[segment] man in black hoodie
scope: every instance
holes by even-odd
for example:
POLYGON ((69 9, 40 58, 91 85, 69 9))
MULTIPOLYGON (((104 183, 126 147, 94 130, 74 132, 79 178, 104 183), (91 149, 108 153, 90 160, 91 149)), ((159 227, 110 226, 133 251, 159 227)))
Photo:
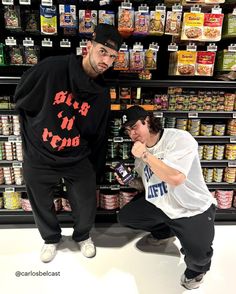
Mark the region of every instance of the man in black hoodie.
POLYGON ((73 55, 51 57, 44 60, 24 73, 16 89, 14 97, 20 119, 24 158, 23 171, 27 192, 32 208, 36 224, 45 243, 41 252, 41 260, 48 263, 55 257, 57 246, 61 238, 61 230, 55 212, 53 200, 53 190, 56 184, 63 178, 68 192, 68 199, 71 205, 74 224, 74 231, 72 237, 79 245, 80 249, 85 257, 95 257, 96 249, 89 235, 94 222, 96 211, 96 178, 101 172, 105 161, 104 146, 106 129, 110 107, 109 89, 105 87, 103 81, 99 76, 112 66, 122 42, 122 38, 115 27, 107 24, 99 24, 96 28, 92 38, 87 45, 87 54, 84 58, 73 55))

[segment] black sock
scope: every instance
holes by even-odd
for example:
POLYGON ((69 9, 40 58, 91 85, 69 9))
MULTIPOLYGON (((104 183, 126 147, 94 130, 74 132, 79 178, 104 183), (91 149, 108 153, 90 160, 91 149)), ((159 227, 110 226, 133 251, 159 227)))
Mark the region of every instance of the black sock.
POLYGON ((191 270, 187 268, 184 273, 187 279, 192 279, 201 274, 203 272, 198 272, 191 270))

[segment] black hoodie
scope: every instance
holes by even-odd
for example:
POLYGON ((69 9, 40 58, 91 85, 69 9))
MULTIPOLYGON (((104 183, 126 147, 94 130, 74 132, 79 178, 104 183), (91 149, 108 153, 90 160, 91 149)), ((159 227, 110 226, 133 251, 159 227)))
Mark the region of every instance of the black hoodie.
POLYGON ((102 79, 93 79, 88 76, 83 69, 82 64, 82 57, 77 57, 73 55, 60 56, 47 58, 24 73, 16 89, 14 97, 17 109, 20 115, 21 130, 23 143, 24 159, 33 164, 45 164, 52 167, 64 167, 73 165, 77 163, 82 159, 89 156, 97 172, 101 172, 105 158, 104 153, 106 130, 110 107, 109 89, 104 86, 102 79))

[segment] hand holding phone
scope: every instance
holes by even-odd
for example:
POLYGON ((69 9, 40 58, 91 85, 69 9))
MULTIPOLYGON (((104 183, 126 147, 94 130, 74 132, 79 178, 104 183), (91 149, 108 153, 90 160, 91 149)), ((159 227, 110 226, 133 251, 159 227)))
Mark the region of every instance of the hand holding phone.
POLYGON ((124 163, 121 162, 117 164, 114 168, 114 169, 116 173, 124 184, 128 184, 130 181, 134 179, 134 176, 133 175, 124 164, 124 163))

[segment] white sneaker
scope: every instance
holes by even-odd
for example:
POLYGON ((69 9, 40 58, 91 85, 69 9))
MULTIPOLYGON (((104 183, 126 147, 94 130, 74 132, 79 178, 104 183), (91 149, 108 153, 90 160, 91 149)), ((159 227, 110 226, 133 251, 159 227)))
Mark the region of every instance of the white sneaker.
POLYGON ((90 258, 94 257, 96 254, 96 248, 91 238, 87 238, 89 239, 79 242, 78 243, 80 247, 80 249, 82 253, 85 257, 90 258))
POLYGON ((54 243, 56 244, 44 244, 41 251, 40 257, 41 261, 46 263, 52 261, 56 254, 57 248, 58 243, 54 243))
POLYGON ((171 237, 163 239, 158 239, 154 237, 153 236, 152 234, 148 234, 146 237, 146 242, 150 245, 157 246, 164 245, 168 243, 173 243, 176 239, 175 237, 171 237))
POLYGON ((190 279, 188 279, 185 275, 184 273, 181 277, 181 285, 187 289, 190 290, 199 288, 200 284, 203 283, 203 278, 205 274, 206 273, 202 273, 200 274, 194 278, 190 279))

